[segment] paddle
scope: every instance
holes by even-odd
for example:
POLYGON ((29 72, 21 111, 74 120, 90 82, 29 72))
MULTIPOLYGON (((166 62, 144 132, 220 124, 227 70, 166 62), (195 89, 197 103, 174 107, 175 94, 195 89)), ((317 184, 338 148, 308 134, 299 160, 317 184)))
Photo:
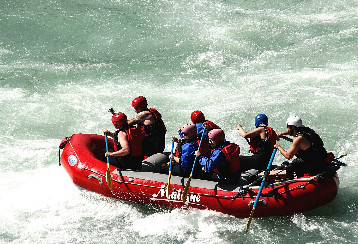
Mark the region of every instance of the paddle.
POLYGON ((273 160, 277 150, 277 148, 275 148, 272 153, 269 163, 266 170, 265 174, 261 183, 261 185, 257 195, 251 212, 246 228, 246 233, 247 235, 250 224, 252 220, 253 215, 261 193, 263 189, 267 176, 268 178, 269 173, 272 163, 273 160))
MULTIPOLYGON (((194 161, 190 175, 185 187, 182 198, 183 203, 187 202, 186 201, 186 200, 188 193, 189 188, 191 179, 193 174, 196 162, 198 157, 196 156, 194 160, 194 161)), ((202 143, 205 132, 205 129, 202 133, 202 134, 200 142, 198 149, 199 150, 200 150, 202 143)))
MULTIPOLYGON (((108 186, 111 191, 113 190, 112 181, 110 173, 110 170, 109 157, 105 157, 107 158, 107 166, 106 177, 106 181, 108 186)), ((106 152, 107 151, 108 153, 108 145, 107 138, 107 134, 105 134, 106 152)))
POLYGON ((292 141, 294 140, 286 136, 281 136, 279 137, 290 142, 294 142, 292 141))
MULTIPOLYGON (((169 169, 168 182, 166 194, 167 199, 169 199, 169 198, 170 182, 172 170, 172 162, 173 158, 171 156, 170 161, 169 169)), ((171 155, 173 154, 174 144, 174 140, 172 140, 171 155)))
POLYGON ((332 160, 336 165, 341 166, 346 166, 348 165, 344 163, 339 161, 338 159, 340 159, 348 155, 347 154, 346 152, 345 154, 343 154, 338 157, 336 157, 332 160))

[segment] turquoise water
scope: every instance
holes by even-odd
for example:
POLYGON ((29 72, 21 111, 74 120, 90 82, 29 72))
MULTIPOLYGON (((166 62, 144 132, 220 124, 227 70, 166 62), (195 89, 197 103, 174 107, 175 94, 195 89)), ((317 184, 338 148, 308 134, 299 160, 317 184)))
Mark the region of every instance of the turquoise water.
MULTIPOLYGON (((64 0, 2 0, 0 10, 0 139, 0 208, 0 243, 277 243, 356 243, 358 239, 357 175, 358 77, 358 2, 353 0, 339 1, 239 1, 180 0, 176 1, 64 0), (248 146, 235 128, 238 122, 247 130, 253 129, 254 116, 259 113, 267 113, 270 125, 278 131, 284 130, 286 118, 294 114, 301 116, 305 125, 312 127, 321 135, 327 149, 338 155, 348 153, 343 161, 348 165, 339 170, 341 185, 336 199, 329 204, 309 212, 291 216, 253 219, 248 236, 243 233, 248 219, 240 219, 210 211, 169 209, 111 200, 75 187, 63 168, 58 166, 58 145, 62 138, 77 133, 101 133, 103 129, 113 129, 110 120, 109 108, 124 112, 130 117, 136 115, 129 102, 138 95, 146 96, 150 104, 162 113, 168 130, 166 151, 170 151, 170 136, 174 135, 177 127, 189 121, 191 111, 198 109, 225 130, 228 139, 239 144, 243 154, 247 154, 248 146)), ((273 163, 280 164, 284 159, 278 155, 273 163)), ((286 149, 290 145, 286 142, 280 142, 286 149)))

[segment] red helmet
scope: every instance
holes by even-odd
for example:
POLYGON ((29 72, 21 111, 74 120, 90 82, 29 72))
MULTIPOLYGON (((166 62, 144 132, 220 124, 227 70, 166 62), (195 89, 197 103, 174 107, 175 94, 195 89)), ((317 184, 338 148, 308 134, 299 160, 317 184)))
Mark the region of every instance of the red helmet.
POLYGON ((212 130, 208 133, 209 140, 210 139, 212 139, 218 144, 222 143, 225 139, 225 134, 223 130, 221 129, 214 129, 212 130))
POLYGON ((132 102, 132 107, 139 107, 143 109, 146 109, 148 105, 146 98, 143 96, 138 96, 140 97, 136 97, 132 102))
POLYGON ((188 138, 191 139, 197 136, 197 128, 195 124, 193 124, 189 123, 191 124, 186 124, 181 127, 181 132, 187 134, 188 138))
POLYGON ((116 129, 118 129, 122 127, 123 125, 127 123, 127 117, 124 113, 118 112, 120 113, 115 113, 112 117, 112 122, 116 129))
POLYGON ((191 121, 194 123, 201 123, 205 121, 205 117, 203 113, 202 112, 197 110, 197 111, 192 112, 191 115, 191 121))

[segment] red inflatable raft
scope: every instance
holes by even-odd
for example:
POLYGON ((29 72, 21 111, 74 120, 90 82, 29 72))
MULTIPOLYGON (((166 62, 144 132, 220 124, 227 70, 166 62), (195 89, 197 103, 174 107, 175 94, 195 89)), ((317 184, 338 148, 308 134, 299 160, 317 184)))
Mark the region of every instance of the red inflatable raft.
MULTIPOLYGON (((113 191, 109 189, 106 183, 106 163, 99 159, 105 147, 105 141, 104 136, 92 134, 75 134, 62 143, 63 151, 61 157, 61 163, 75 184, 90 191, 98 193, 108 197, 146 204, 152 204, 176 208, 188 208, 209 209, 242 218, 248 218, 260 186, 247 186, 243 187, 192 178, 186 203, 182 203, 182 194, 187 180, 177 176, 171 176, 170 194, 169 198, 166 197, 166 189, 168 182, 168 175, 150 172, 156 168, 156 159, 149 161, 153 156, 144 161, 141 171, 120 170, 113 166, 109 167, 113 184, 113 191)), ((253 217, 289 215, 310 210, 331 202, 335 197, 338 191, 339 181, 336 171, 339 167, 316 176, 308 176, 288 181, 271 182, 262 191, 253 217)), ((109 140, 110 146, 114 145, 113 140, 109 140)))

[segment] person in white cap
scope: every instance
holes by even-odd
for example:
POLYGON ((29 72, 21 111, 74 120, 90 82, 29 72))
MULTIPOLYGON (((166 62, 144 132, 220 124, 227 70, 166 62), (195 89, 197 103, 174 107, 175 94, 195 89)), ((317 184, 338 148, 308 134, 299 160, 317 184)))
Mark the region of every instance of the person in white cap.
POLYGON ((319 136, 313 129, 304 126, 300 117, 296 116, 291 116, 286 120, 286 125, 288 130, 284 132, 278 133, 279 137, 283 135, 289 135, 295 137, 292 142, 291 147, 287 151, 280 146, 279 144, 275 144, 275 148, 277 148, 284 157, 289 160, 296 156, 292 163, 287 166, 286 171, 286 175, 288 179, 292 179, 295 172, 297 177, 302 177, 305 173, 309 173, 314 174, 318 173, 326 167, 327 152, 325 148, 323 142, 319 136))

